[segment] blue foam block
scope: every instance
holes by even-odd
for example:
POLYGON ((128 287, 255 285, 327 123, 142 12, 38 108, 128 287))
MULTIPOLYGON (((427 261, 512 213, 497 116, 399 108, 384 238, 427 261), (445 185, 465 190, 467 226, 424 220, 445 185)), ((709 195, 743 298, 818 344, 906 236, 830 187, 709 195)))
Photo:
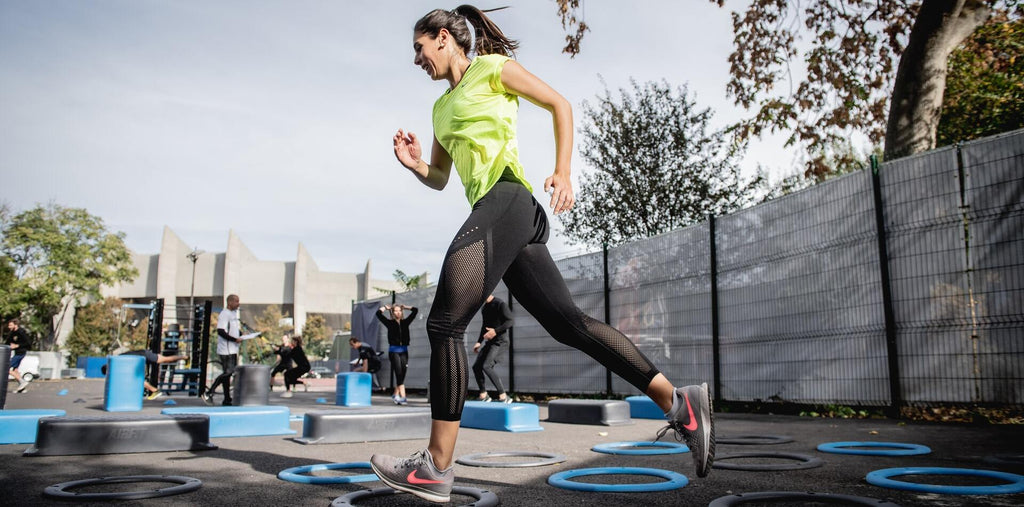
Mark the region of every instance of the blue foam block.
POLYGON ((203 414, 209 416, 209 438, 277 435, 296 434, 295 430, 290 429, 290 412, 287 406, 227 406, 225 407, 190 407, 168 408, 163 409, 161 413, 166 415, 189 414, 203 414))
POLYGON ((61 417, 67 413, 63 410, 35 409, 19 409, 15 410, 0 410, 0 444, 8 444, 35 443, 37 434, 38 420, 43 417, 61 417))
POLYGON ((107 364, 107 357, 79 357, 77 361, 76 367, 85 370, 85 378, 103 378, 102 367, 107 364))
POLYGON ((370 373, 361 372, 345 372, 336 374, 336 405, 350 407, 364 407, 371 406, 372 377, 370 373))
POLYGON ((536 404, 520 403, 511 404, 487 402, 467 401, 465 405, 460 426, 470 428, 514 432, 540 431, 544 429, 539 425, 539 409, 536 404))
POLYGON ((630 396, 624 399, 629 405, 631 418, 651 419, 666 420, 664 413, 661 409, 649 396, 638 395, 636 396, 630 396))
POLYGON ((136 355, 122 355, 118 356, 108 356, 108 372, 105 386, 104 409, 110 412, 141 411, 143 404, 143 381, 145 366, 145 357, 136 355))

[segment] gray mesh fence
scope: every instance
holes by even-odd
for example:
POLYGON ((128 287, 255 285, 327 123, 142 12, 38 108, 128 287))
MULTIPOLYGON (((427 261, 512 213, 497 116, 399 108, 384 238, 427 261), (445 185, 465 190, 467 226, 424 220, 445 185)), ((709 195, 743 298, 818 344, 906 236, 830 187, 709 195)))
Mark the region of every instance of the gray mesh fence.
POLYGON ((877 247, 870 175, 861 171, 720 219, 717 226, 717 245, 719 268, 721 386, 723 399, 742 401, 761 400, 802 402, 883 403, 889 398, 877 247))
MULTIPOLYGON (((516 304, 515 309, 514 346, 515 356, 515 386, 518 391, 545 393, 596 393, 606 391, 606 376, 604 368, 585 354, 558 342, 547 333, 533 317, 516 304)), ((596 319, 603 320, 604 308, 603 256, 599 253, 585 255, 559 261, 557 263, 577 306, 596 319)))
MULTIPOLYGON (((888 281, 883 278, 872 174, 863 170, 727 216, 607 250, 607 271, 602 252, 557 261, 577 305, 590 315, 618 327, 676 384, 704 382, 720 387, 715 397, 728 401, 776 401, 884 406, 901 403, 973 402, 1024 405, 1024 130, 883 164, 878 173, 888 281), (890 290, 894 324, 886 330, 884 287, 890 290), (887 334, 893 337, 896 360, 890 363, 887 334), (711 267, 712 225, 717 266, 711 267), (713 319, 712 296, 717 295, 717 327, 713 319), (894 401, 890 386, 900 385, 894 401)), ((511 302, 516 315, 512 355, 499 367, 504 380, 518 392, 635 394, 638 390, 616 377, 608 384, 607 371, 589 356, 556 342, 501 286, 495 294, 511 302)), ((424 326, 435 289, 429 288, 398 295, 398 302, 419 307, 421 312, 412 330, 408 387, 425 388, 429 377, 429 346, 424 326)), ((471 363, 480 325, 479 314, 467 329, 466 344, 471 363)))
POLYGON ((879 171, 882 189, 894 311, 897 324, 897 344, 903 399, 910 401, 942 401, 963 402, 972 401, 970 339, 971 332, 963 222, 960 207, 959 176, 956 147, 950 147, 884 164, 879 171))
MULTIPOLYGON (((712 343, 710 301, 710 249, 708 224, 702 224, 610 249, 608 253, 610 323, 631 339, 637 346, 667 377, 680 384, 698 383, 712 378, 712 343)), ((638 394, 638 390, 618 377, 613 377, 612 388, 615 393, 638 394)))
POLYGON ((969 234, 970 285, 973 297, 971 317, 976 328, 971 338, 973 368, 976 373, 975 395, 979 401, 1024 405, 1024 135, 1017 133, 965 143, 962 152, 965 180, 964 193, 969 234))

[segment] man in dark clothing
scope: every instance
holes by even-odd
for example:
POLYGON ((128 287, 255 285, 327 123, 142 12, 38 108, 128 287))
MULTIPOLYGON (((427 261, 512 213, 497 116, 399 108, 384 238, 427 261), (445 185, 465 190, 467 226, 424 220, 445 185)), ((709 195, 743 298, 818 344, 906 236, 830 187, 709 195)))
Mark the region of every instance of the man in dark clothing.
POLYGON ((9 321, 8 326, 10 333, 7 343, 13 351, 13 356, 10 362, 10 370, 14 377, 19 383, 18 388, 14 391, 18 393, 24 392, 30 383, 24 380, 19 370, 19 367, 26 354, 31 349, 31 341, 25 329, 20 326, 20 320, 16 318, 9 321))
POLYGON ((512 399, 506 393, 500 377, 493 367, 501 360, 503 353, 502 346, 506 344, 507 338, 506 331, 513 326, 513 314, 507 303, 491 294, 487 299, 481 311, 483 321, 479 339, 472 349, 478 355, 472 368, 479 388, 479 401, 490 402, 491 398, 485 389, 485 373, 491 381, 499 395, 498 400, 504 403, 511 403, 512 399))
POLYGON ((373 374, 380 370, 381 363, 377 353, 372 346, 365 344, 355 337, 349 339, 352 348, 358 351, 359 357, 358 365, 355 371, 367 372, 373 374))
POLYGON ((384 324, 388 331, 388 339, 389 347, 388 351, 391 368, 395 376, 396 388, 392 398, 395 404, 403 405, 407 403, 405 387, 405 381, 408 365, 408 348, 410 341, 409 325, 414 321, 418 312, 417 308, 404 305, 386 305, 381 307, 376 317, 384 324), (383 315, 389 312, 393 318, 389 319, 383 315), (403 315, 405 308, 409 310, 408 316, 403 315))

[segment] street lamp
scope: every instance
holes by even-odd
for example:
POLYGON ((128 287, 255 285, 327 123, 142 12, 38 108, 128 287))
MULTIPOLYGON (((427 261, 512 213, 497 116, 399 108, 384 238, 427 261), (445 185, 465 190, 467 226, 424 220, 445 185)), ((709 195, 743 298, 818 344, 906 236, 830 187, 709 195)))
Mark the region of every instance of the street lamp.
POLYGON ((190 293, 189 316, 189 327, 190 333, 194 326, 194 292, 195 278, 196 264, 199 257, 204 251, 198 249, 198 247, 194 247, 194 249, 185 256, 192 262, 192 272, 190 293))

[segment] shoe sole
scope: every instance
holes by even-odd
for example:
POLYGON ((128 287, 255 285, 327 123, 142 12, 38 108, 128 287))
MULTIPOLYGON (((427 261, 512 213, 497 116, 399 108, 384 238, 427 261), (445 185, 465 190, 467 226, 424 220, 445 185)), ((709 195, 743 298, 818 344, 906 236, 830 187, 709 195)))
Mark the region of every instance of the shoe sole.
MULTIPOLYGON (((697 475, 702 478, 708 476, 713 466, 715 450, 715 440, 713 418, 713 410, 712 401, 706 383, 702 383, 699 389, 700 397, 707 401, 707 411, 700 410, 700 423, 701 434, 704 438, 702 444, 704 451, 704 455, 695 460, 697 475), (705 467, 700 467, 702 461, 705 467)), ((693 457, 698 458, 695 453, 693 457)))
POLYGON ((396 490, 406 492, 428 501, 436 503, 446 503, 450 502, 450 496, 441 496, 435 493, 406 484, 397 483, 388 479, 377 467, 371 460, 371 467, 375 474, 389 487, 396 490))

